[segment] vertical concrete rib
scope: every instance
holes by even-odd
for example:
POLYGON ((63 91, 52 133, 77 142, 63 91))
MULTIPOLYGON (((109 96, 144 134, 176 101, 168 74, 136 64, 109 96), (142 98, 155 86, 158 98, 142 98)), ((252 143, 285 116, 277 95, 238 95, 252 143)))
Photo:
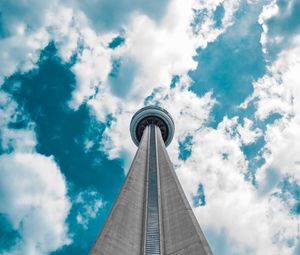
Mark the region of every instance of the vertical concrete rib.
POLYGON ((157 135, 157 145, 158 163, 160 178, 160 188, 161 196, 162 216, 161 214, 164 236, 164 255, 212 255, 210 248, 203 234, 184 193, 175 173, 167 152, 160 132, 158 130, 157 135))
POLYGON ((144 233, 144 226, 145 190, 148 148, 148 137, 149 128, 147 127, 144 132, 137 152, 130 169, 124 184, 100 234, 99 235, 90 253, 92 255, 141 255, 141 251, 143 250, 144 240, 143 241, 144 233))
POLYGON ((156 138, 156 128, 152 123, 150 126, 149 157, 148 170, 147 201, 147 215, 146 226, 145 255, 160 255, 160 231, 159 212, 158 189, 157 161, 156 138))

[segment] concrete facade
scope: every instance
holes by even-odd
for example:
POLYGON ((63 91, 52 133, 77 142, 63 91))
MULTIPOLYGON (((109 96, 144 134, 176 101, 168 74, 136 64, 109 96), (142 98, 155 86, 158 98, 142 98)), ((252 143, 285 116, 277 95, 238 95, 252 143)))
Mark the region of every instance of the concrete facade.
POLYGON ((90 253, 92 255, 185 255, 212 255, 211 250, 204 236, 178 180, 169 157, 159 128, 152 124, 145 129, 136 154, 124 184, 114 205, 90 253))

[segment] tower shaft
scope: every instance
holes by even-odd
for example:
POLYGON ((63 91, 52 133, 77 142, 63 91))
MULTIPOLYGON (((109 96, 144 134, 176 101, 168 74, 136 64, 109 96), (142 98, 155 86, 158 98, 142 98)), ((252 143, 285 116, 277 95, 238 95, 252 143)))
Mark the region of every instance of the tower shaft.
POLYGON ((146 127, 141 138, 138 149, 124 184, 112 209, 91 251, 90 255, 213 255, 180 185, 165 147, 165 144, 159 128, 153 124, 146 127))

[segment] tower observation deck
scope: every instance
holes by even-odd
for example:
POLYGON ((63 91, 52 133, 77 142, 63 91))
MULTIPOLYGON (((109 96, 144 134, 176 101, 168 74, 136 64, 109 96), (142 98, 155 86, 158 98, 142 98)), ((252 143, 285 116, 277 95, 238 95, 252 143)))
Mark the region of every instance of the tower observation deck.
POLYGON ((212 255, 211 250, 187 200, 175 173, 167 152, 166 148, 171 142, 174 135, 175 127, 173 119, 167 111, 159 107, 149 106, 138 110, 132 118, 130 125, 130 131, 133 142, 137 145, 138 149, 119 195, 103 227, 92 248, 90 255, 212 255))

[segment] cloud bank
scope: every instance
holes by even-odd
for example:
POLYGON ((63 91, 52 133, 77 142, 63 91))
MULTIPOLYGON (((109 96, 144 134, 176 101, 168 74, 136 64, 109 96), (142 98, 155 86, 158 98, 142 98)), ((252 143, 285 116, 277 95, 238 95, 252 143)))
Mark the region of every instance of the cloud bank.
POLYGON ((0 208, 0 212, 9 223, 12 230, 18 233, 15 244, 3 251, 3 247, 1 247, 3 254, 48 254, 71 242, 66 223, 66 219, 69 213, 71 204, 67 194, 67 188, 65 179, 56 163, 52 157, 47 157, 35 152, 36 139, 32 123, 20 129, 11 128, 11 124, 19 122, 26 118, 18 108, 15 102, 7 94, 1 91, 0 96, 1 100, 0 109, 2 121, 1 126, 1 138, 0 173, 0 200, 1 204, 0 208))
MULTIPOLYGON (((123 0, 106 4, 102 1, 94 1, 86 5, 72 0, 61 3, 57 1, 49 3, 34 1, 22 5, 9 1, 2 2, 0 6, 2 27, 0 45, 2 49, 0 63, 3 67, 0 72, 0 83, 16 72, 24 72, 38 67, 40 52, 49 42, 53 41, 63 62, 69 63, 76 80, 76 87, 67 105, 74 112, 85 103, 98 122, 107 124, 101 140, 92 141, 98 143, 109 159, 123 158, 125 172, 136 150, 129 136, 128 128, 131 117, 138 108, 151 104, 159 104, 170 112, 176 122, 176 133, 173 142, 168 149, 180 180, 191 203, 201 194, 202 203, 194 203, 194 211, 216 254, 296 254, 299 246, 299 199, 291 187, 299 188, 299 124, 300 96, 297 75, 299 71, 299 33, 296 22, 288 32, 284 28, 295 18, 295 10, 299 10, 296 1, 254 1, 220 0, 211 1, 175 0, 160 5, 153 3, 144 5, 135 1, 128 7, 123 0), (200 51, 217 42, 238 21, 241 25, 229 37, 239 37, 242 43, 252 34, 252 27, 259 25, 261 52, 267 65, 265 73, 257 79, 250 77, 252 90, 242 104, 234 106, 234 114, 226 115, 213 127, 210 123, 216 116, 214 110, 220 103, 213 90, 203 93, 197 93, 190 88, 194 82, 189 73, 201 67, 196 59, 200 51), (31 6, 35 6, 34 10, 26 12, 31 6), (24 13, 20 20, 20 12, 24 13)), ((36 143, 32 125, 18 131, 11 130, 6 124, 1 126, 3 130, 2 147, 7 154, 0 157, 7 162, 1 173, 10 178, 12 184, 2 183, 3 190, 8 197, 20 195, 8 192, 14 186, 16 171, 28 176, 28 183, 37 180, 39 197, 24 183, 19 192, 31 198, 23 205, 11 204, 7 208, 20 208, 20 216, 7 211, 14 228, 19 229, 22 239, 13 249, 44 254, 70 243, 65 222, 70 207, 64 179, 53 159, 36 153, 34 147, 36 143), (56 208, 60 211, 48 230, 52 241, 46 244, 41 238, 47 234, 33 235, 39 231, 39 227, 24 229, 30 217, 47 224, 46 219, 39 215, 50 212, 56 208), (55 190, 52 182, 45 181, 54 178, 61 188, 55 190), (49 208, 43 208, 43 198, 52 201, 49 208), (43 165, 27 165, 35 159, 43 165), (33 233, 32 239, 25 237, 26 230, 33 233), (35 205, 37 214, 31 209, 30 205, 35 205)), ((86 228, 88 220, 86 214, 95 215, 103 205, 101 198, 95 195, 95 205, 83 205, 83 210, 78 213, 77 222, 86 228)), ((78 195, 76 203, 81 203, 82 195, 78 195)), ((236 94, 231 95, 233 100, 240 95, 236 94)), ((4 112, 10 112, 7 105, 4 112)))
POLYGON ((1 169, 0 173, 1 181, 0 185, 1 195, 1 203, 0 210, 7 218, 11 224, 13 229, 19 232, 20 238, 12 248, 3 254, 47 254, 71 242, 71 240, 68 235, 68 229, 65 223, 70 207, 70 202, 66 195, 66 187, 64 178, 52 158, 48 158, 40 154, 20 153, 16 152, 8 155, 4 155, 0 156, 1 169))

